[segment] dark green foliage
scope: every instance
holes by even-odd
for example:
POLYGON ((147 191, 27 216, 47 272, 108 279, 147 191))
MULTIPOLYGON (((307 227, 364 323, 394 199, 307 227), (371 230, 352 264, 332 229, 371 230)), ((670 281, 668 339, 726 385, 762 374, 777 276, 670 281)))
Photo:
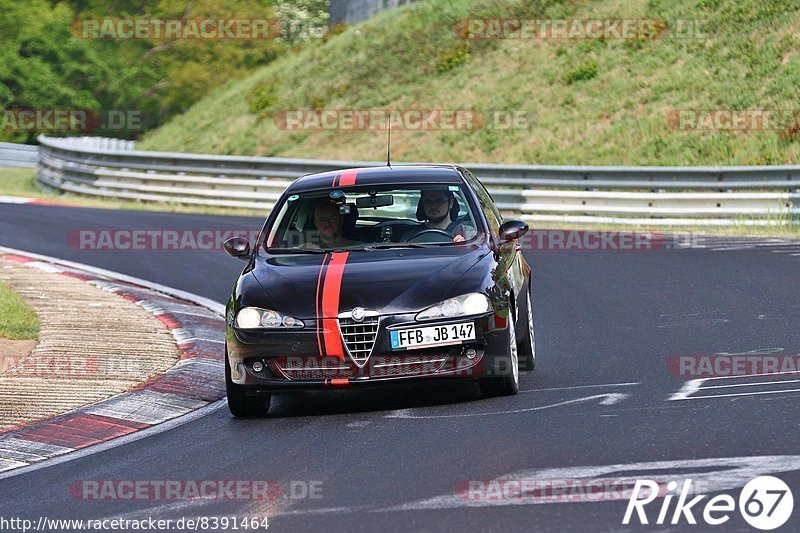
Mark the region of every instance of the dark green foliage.
MULTIPOLYGON (((182 113, 211 90, 260 66, 270 62, 289 49, 294 41, 324 29, 325 0, 230 0, 223 2, 212 0, 70 0, 58 2, 43 0, 0 0, 0 110, 42 109, 87 110, 102 115, 113 109, 137 112, 148 127, 158 126, 174 115, 182 113), (214 40, 92 39, 80 38, 80 20, 97 18, 200 19, 280 19, 281 27, 294 27, 294 33, 261 40, 214 40), (315 13, 302 29, 290 24, 293 17, 308 19, 308 12, 315 13)), ((33 142, 40 131, 21 131, 8 128, 0 129, 0 140, 33 142)), ((123 131, 93 132, 132 138, 142 133, 137 128, 123 131)))

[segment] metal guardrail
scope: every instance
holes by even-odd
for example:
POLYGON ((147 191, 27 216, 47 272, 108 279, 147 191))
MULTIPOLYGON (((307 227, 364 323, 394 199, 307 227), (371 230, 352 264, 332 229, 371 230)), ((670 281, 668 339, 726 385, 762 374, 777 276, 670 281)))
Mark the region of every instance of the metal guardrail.
MULTIPOLYGON (((792 222, 800 212, 800 166, 722 167, 571 167, 563 166, 466 164, 488 188, 502 211, 530 221, 556 220, 582 222, 667 224, 779 224, 792 222)), ((74 194, 145 201, 269 210, 290 181, 305 174, 351 167, 381 166, 386 163, 366 161, 335 161, 205 155, 136 151, 132 142, 101 138, 65 139, 40 136, 38 182, 43 186, 74 194)))
POLYGON ((41 142, 45 139, 62 147, 89 150, 108 150, 112 151, 119 150, 133 150, 135 147, 135 141, 114 138, 86 136, 80 137, 48 138, 42 135, 37 139, 41 142))
POLYGON ((29 145, 12 143, 0 142, 0 167, 36 167, 38 159, 38 147, 34 145, 29 145))

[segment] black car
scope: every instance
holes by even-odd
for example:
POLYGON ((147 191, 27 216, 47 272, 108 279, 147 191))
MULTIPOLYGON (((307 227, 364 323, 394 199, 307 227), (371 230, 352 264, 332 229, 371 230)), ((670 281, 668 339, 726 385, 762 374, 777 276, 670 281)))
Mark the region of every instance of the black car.
POLYGON ((267 412, 271 394, 283 391, 365 386, 412 380, 477 379, 484 396, 517 394, 520 370, 531 371, 536 363, 531 298, 531 269, 523 257, 517 240, 529 230, 523 221, 504 221, 488 192, 471 172, 459 166, 417 165, 353 169, 309 175, 292 182, 277 202, 252 248, 245 238, 235 237, 224 243, 227 252, 248 262, 235 284, 226 312, 226 378, 229 410, 238 417, 267 412))

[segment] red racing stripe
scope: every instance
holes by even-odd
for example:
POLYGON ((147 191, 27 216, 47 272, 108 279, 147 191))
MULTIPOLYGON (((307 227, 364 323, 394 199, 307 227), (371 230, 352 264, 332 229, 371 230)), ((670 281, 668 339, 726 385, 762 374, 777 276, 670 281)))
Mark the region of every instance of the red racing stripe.
POLYGON ((326 355, 330 357, 338 357, 345 360, 343 347, 337 319, 339 308, 340 292, 344 268, 349 252, 333 252, 327 269, 326 269, 323 282, 321 307, 323 322, 323 338, 326 355))
MULTIPOLYGON (((322 261, 319 272, 315 297, 315 303, 316 317, 318 321, 322 321, 321 306, 321 295, 322 283, 326 267, 326 263, 329 257, 329 254, 325 254, 322 261)), ((325 357, 325 353, 323 350, 323 345, 321 331, 319 327, 317 329, 317 336, 318 348, 320 357, 325 357)))
POLYGON ((343 170, 339 182, 339 186, 350 186, 356 184, 357 170, 353 169, 343 170))

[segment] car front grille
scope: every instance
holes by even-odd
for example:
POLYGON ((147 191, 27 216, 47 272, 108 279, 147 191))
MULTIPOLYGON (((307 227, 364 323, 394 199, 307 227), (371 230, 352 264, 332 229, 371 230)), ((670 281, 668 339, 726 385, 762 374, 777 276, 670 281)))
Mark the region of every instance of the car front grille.
POLYGON ((376 378, 406 376, 433 374, 439 371, 447 360, 448 356, 443 354, 437 354, 433 355, 382 356, 372 358, 370 369, 370 378, 376 378))
POLYGON ((447 353, 429 353, 427 354, 408 354, 376 355, 368 359, 370 364, 361 369, 342 359, 331 357, 282 357, 272 358, 265 361, 273 374, 289 380, 320 380, 365 378, 376 379, 398 377, 432 375, 444 370, 450 357, 447 353))
POLYGON ((354 363, 359 367, 363 367, 366 363, 374 347, 379 325, 379 316, 377 314, 369 316, 366 316, 362 321, 358 322, 347 316, 340 315, 338 320, 342 337, 348 352, 354 363))
POLYGON ((268 364, 273 372, 290 380, 316 380, 350 378, 354 377, 353 369, 349 364, 337 358, 303 357, 280 357, 269 360, 268 364))

